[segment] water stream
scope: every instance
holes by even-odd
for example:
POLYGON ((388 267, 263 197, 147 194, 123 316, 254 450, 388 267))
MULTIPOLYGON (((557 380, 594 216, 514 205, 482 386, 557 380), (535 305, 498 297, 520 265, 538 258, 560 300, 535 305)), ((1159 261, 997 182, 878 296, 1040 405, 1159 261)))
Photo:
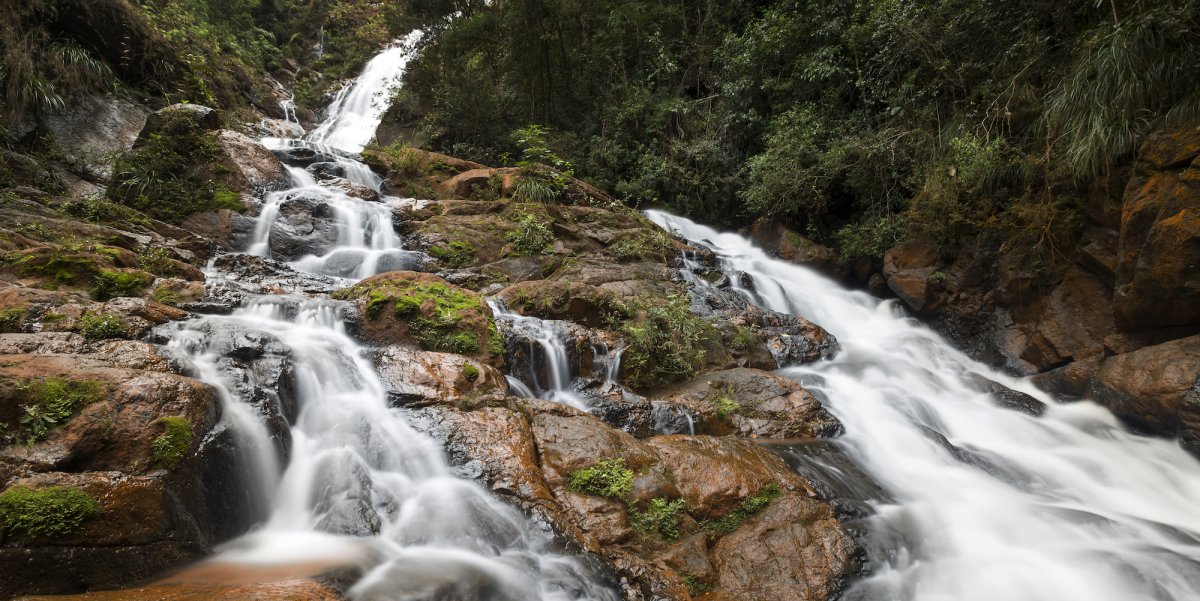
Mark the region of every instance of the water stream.
MULTIPOLYGON (((1193 601, 1200 598, 1200 515, 1194 501, 1200 497, 1200 464, 1172 441, 1130 435, 1108 411, 1090 402, 1058 404, 1027 382, 993 371, 955 350, 935 333, 903 315, 896 303, 846 289, 806 268, 772 259, 741 236, 720 232, 665 213, 652 211, 647 216, 658 225, 716 253, 718 265, 747 299, 770 310, 799 314, 825 327, 839 339, 844 350, 831 360, 781 371, 822 397, 847 428, 840 446, 887 491, 873 500, 874 515, 869 521, 872 571, 842 597, 849 601, 1193 601), (1001 407, 970 383, 976 374, 1032 395, 1050 406, 1040 418, 1001 407)), ((701 278, 690 278, 696 286, 709 285, 701 278)))
MULTIPOLYGON (((226 545, 213 561, 258 564, 332 563, 356 564, 367 572, 348 593, 354 600, 471 598, 503 600, 616 600, 615 596, 584 561, 555 552, 549 535, 530 525, 521 513, 493 497, 473 481, 455 476, 437 442, 409 427, 401 410, 389 407, 384 386, 362 348, 347 332, 348 305, 324 297, 294 294, 250 295, 230 315, 205 315, 166 327, 169 350, 190 365, 192 374, 217 388, 228 428, 234 429, 259 488, 254 495, 264 499, 256 530, 226 545), (275 359, 289 363, 291 378, 288 394, 254 395, 257 363, 275 359), (284 435, 270 435, 272 422, 284 435)), ((367 202, 346 194, 341 179, 379 191, 379 179, 351 155, 370 139, 383 109, 378 101, 408 59, 407 50, 398 46, 373 59, 356 82, 342 90, 324 122, 308 140, 266 140, 268 146, 316 152, 342 168, 338 179, 317 179, 304 169, 289 167, 294 187, 268 195, 261 210, 247 254, 271 256, 271 237, 284 202, 299 195, 315 196, 333 210, 337 239, 331 250, 289 262, 299 272, 336 276, 349 282, 397 267, 407 255, 393 228, 390 200, 367 202)), ((210 282, 237 278, 210 267, 210 282)))

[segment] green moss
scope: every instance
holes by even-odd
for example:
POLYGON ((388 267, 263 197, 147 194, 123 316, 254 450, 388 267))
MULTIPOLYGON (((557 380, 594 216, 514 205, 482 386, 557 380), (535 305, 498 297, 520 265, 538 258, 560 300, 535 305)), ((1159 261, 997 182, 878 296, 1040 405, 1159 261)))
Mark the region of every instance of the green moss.
POLYGON ((678 539, 681 533, 680 527, 682 518, 686 513, 686 502, 682 499, 670 500, 661 497, 652 499, 644 510, 631 506, 629 512, 631 526, 637 531, 646 534, 656 534, 669 542, 678 539))
POLYGON ((480 373, 479 369, 474 365, 470 363, 465 363, 462 369, 462 372, 465 378, 471 381, 475 381, 478 377, 480 373))
POLYGON ((20 331, 21 325, 27 314, 27 309, 20 307, 11 307, 0 311, 0 332, 15 332, 20 331))
POLYGON ((16 258, 16 262, 19 266, 19 273, 24 276, 32 276, 49 277, 57 284, 82 284, 93 279, 99 270, 94 257, 88 255, 71 253, 63 248, 56 248, 50 256, 43 258, 32 255, 16 258))
POLYGON ((83 491, 72 487, 56 486, 34 489, 23 486, 14 486, 0 493, 0 527, 17 536, 27 538, 62 536, 75 532, 89 518, 100 512, 100 506, 96 500, 83 491))
POLYGON ((709 399, 713 406, 719 419, 723 419, 741 410, 741 407, 726 391, 709 399))
POLYGON ((606 498, 622 500, 627 499, 632 490, 634 476, 633 471, 626 467, 623 458, 598 461, 594 466, 573 472, 568 476, 567 483, 568 489, 578 493, 598 496, 606 498))
POLYGON ((86 338, 91 340, 127 337, 129 324, 125 319, 117 315, 102 313, 85 314, 80 320, 78 326, 79 333, 86 338))
POLYGON ((377 319, 389 304, 396 316, 407 321, 410 334, 427 349, 462 354, 473 354, 481 351, 494 352, 494 323, 490 317, 490 311, 482 297, 450 286, 442 282, 393 280, 386 280, 372 284, 362 284, 336 292, 332 297, 343 300, 367 298, 365 311, 369 319, 377 319))
POLYGON ((778 486, 773 484, 766 487, 756 494, 746 498, 738 507, 717 519, 707 520, 701 524, 702 528, 719 535, 728 534, 736 530, 747 520, 767 507, 771 502, 782 494, 778 486))
POLYGON ((54 429, 64 424, 78 411, 87 405, 104 399, 107 391, 101 383, 94 381, 51 377, 19 383, 21 417, 19 425, 14 431, 6 427, 4 437, 7 442, 16 442, 31 445, 42 440, 54 429))
POLYGON ((674 245, 669 235, 657 227, 641 230, 633 234, 624 236, 612 244, 607 250, 620 262, 629 262, 653 260, 662 261, 669 257, 674 250, 674 245))
POLYGON ((544 220, 531 213, 527 213, 517 217, 517 226, 505 234, 505 238, 511 243, 515 255, 534 255, 549 253, 556 238, 544 220))
POLYGON ((152 465, 159 468, 172 469, 178 466, 190 449, 194 436, 191 424, 187 419, 181 416, 162 417, 154 422, 164 425, 164 432, 153 441, 151 446, 152 454, 152 465))
POLYGON ((135 271, 123 271, 102 269, 94 278, 94 285, 91 291, 92 298, 102 301, 117 297, 139 296, 153 282, 153 277, 143 272, 135 271))
POLYGON ((475 263, 477 254, 475 247, 469 242, 456 240, 448 242, 444 245, 439 244, 432 246, 429 250, 430 255, 446 263, 446 265, 452 268, 460 268, 469 266, 475 263))
POLYGON ((749 349, 759 342, 759 337, 753 328, 742 327, 738 327, 734 335, 729 343, 729 347, 734 350, 743 351, 749 349))

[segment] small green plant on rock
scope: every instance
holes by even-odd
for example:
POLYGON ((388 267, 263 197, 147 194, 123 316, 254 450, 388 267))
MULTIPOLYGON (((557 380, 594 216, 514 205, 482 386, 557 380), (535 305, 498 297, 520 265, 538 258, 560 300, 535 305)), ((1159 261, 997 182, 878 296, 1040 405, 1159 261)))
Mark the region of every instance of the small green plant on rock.
POLYGON ((21 324, 27 314, 27 309, 20 307, 11 307, 0 311, 0 333, 9 332, 16 332, 20 330, 21 324))
POLYGON ((707 520, 701 524, 702 528, 718 535, 723 535, 731 533, 739 528, 745 521, 763 510, 775 499, 779 497, 782 493, 777 484, 770 484, 758 493, 743 500, 739 506, 721 517, 713 520, 707 520))
POLYGON ((635 388, 646 388, 688 378, 695 374, 707 358, 706 343, 720 340, 720 334, 713 324, 691 311, 687 299, 673 294, 664 299, 638 300, 626 304, 623 312, 628 318, 622 319, 618 316, 612 319, 614 328, 621 332, 627 344, 623 359, 627 382, 635 388))
POLYGON ((87 405, 102 400, 106 394, 104 387, 98 382, 87 380, 79 380, 55 377, 22 382, 18 387, 22 399, 20 405, 21 414, 19 427, 17 431, 4 434, 8 443, 18 442, 28 445, 32 445, 44 439, 50 431, 64 424, 78 411, 87 405))
POLYGON ((715 410, 718 419, 724 419, 734 414, 739 412, 742 408, 738 402, 734 400, 731 389, 727 388, 722 388, 720 392, 709 399, 715 410))
POLYGON ((14 486, 0 493, 0 528, 20 537, 29 538, 64 536, 76 531, 88 519, 100 512, 100 504, 84 491, 71 487, 57 486, 35 489, 23 486, 14 486))
POLYGON ((469 363, 465 363, 462 369, 462 373, 466 379, 473 382, 478 378, 480 371, 474 364, 469 363))
POLYGON ((534 255, 549 253, 555 240, 554 234, 543 221, 533 214, 524 214, 517 220, 517 227, 507 233, 505 237, 520 255, 534 255))
POLYGON ((159 276, 170 277, 178 275, 178 268, 169 249, 159 246, 145 248, 139 256, 139 264, 142 269, 159 276))
POLYGON ((682 575, 684 583, 690 595, 697 596, 711 592, 711 587, 706 583, 693 574, 685 574, 682 575))
POLYGON ((632 491, 634 473, 626 467, 624 459, 619 458, 600 461, 590 468, 581 469, 570 474, 567 481, 567 487, 574 492, 612 499, 625 500, 632 491))
POLYGON ((739 351, 744 351, 750 349, 759 342, 759 337, 753 328, 742 327, 738 327, 729 344, 730 348, 739 351))
POLYGON ((686 502, 682 499, 670 500, 661 497, 650 500, 645 510, 641 510, 632 505, 628 508, 631 525, 635 530, 647 534, 656 534, 669 542, 677 540, 681 533, 681 521, 687 510, 686 502))
POLYGON ((164 432, 151 443, 152 459, 152 466, 171 470, 180 464, 190 449, 194 437, 192 425, 184 416, 168 416, 154 421, 164 426, 164 432))
POLYGON ((78 330, 83 337, 91 340, 121 338, 127 337, 129 325, 125 319, 117 315, 105 313, 92 313, 83 316, 79 321, 78 330))

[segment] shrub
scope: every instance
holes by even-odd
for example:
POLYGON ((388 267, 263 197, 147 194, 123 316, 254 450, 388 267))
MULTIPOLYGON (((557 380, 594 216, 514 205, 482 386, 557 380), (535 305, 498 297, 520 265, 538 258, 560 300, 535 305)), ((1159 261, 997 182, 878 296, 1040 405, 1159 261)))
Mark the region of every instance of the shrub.
POLYGON ((611 499, 626 500, 632 490, 634 476, 633 471, 626 467, 623 458, 598 461, 594 466, 576 471, 570 474, 567 481, 568 489, 578 493, 598 496, 611 499))
POLYGON ((80 334, 89 340, 120 338, 127 337, 129 325, 125 319, 117 315, 104 313, 85 314, 80 320, 78 327, 80 334))
POLYGON ((681 296, 673 295, 664 299, 634 301, 626 304, 624 312, 629 318, 614 324, 624 337, 627 345, 622 361, 627 382, 636 388, 645 388, 691 377, 703 365, 707 355, 705 344, 720 340, 720 334, 711 323, 691 311, 687 299, 681 296))
POLYGON ((151 446, 152 454, 152 465, 159 468, 172 469, 178 466, 190 449, 194 436, 191 424, 187 419, 181 416, 171 416, 158 419, 153 423, 161 423, 164 427, 164 432, 153 441, 151 446))
POLYGON ((0 311, 0 332, 18 332, 22 323, 27 313, 27 309, 20 307, 11 307, 0 311))
POLYGON ((56 486, 34 489, 23 486, 14 486, 0 493, 0 527, 16 535, 28 538, 60 536, 67 535, 78 530, 85 520, 100 512, 100 504, 84 491, 72 487, 56 486))
POLYGON ((729 344, 730 348, 735 350, 742 351, 749 349, 758 343, 760 340, 757 334, 753 328, 743 327, 738 327, 729 344))
POLYGON ((661 229, 655 228, 641 231, 631 235, 624 236, 609 246, 609 251, 620 262, 628 262, 650 260, 664 260, 669 257, 674 249, 674 245, 669 235, 661 229))
POLYGON ((517 227, 506 234, 506 238, 520 255, 529 255, 544 254, 549 252, 556 238, 548 226, 534 214, 525 214, 519 218, 517 227))
POLYGON ((64 424, 79 410, 85 406, 103 399, 107 391, 100 383, 88 380, 78 380, 54 377, 24 382, 18 386, 22 400, 20 404, 21 415, 19 427, 16 431, 4 434, 7 442, 21 442, 29 446, 44 439, 50 431, 64 424))

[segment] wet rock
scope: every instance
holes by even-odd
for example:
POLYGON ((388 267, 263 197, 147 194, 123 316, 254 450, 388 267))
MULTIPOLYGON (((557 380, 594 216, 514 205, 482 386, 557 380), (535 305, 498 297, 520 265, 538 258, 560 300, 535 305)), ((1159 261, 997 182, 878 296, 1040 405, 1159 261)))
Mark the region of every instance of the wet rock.
MULTIPOLYGON (((819 326, 802 317, 768 310, 752 304, 736 291, 729 288, 698 286, 691 289, 693 311, 706 316, 722 317, 743 331, 734 334, 734 339, 741 348, 734 351, 747 358, 751 367, 764 368, 789 366, 812 362, 832 357, 840 348, 836 338, 819 326), (774 366, 763 365, 761 359, 755 359, 761 348, 765 349, 774 361, 774 366)), ((725 343, 730 346, 731 340, 725 343)))
POLYGON ((302 190, 291 191, 280 204, 278 217, 272 226, 269 244, 271 256, 276 259, 284 261, 292 261, 308 255, 325 255, 337 245, 339 232, 335 212, 322 192, 315 190, 302 190))
POLYGON ((1200 457, 1200 336, 1192 336, 1104 359, 1088 388, 1088 396, 1111 410, 1119 417, 1145 432, 1167 436, 1179 436, 1185 449, 1200 457))
POLYGON ((770 438, 812 438, 838 436, 842 431, 842 426, 822 405, 819 401, 795 382, 761 370, 740 368, 709 373, 687 382, 659 392, 655 397, 668 405, 685 407, 693 420, 696 433, 720 435, 737 434, 743 436, 770 438))
POLYGON ((163 125, 165 117, 170 114, 183 114, 203 129, 213 131, 219 130, 221 126, 219 113, 216 109, 196 104, 181 103, 168 106, 149 115, 140 136, 144 138, 160 130, 163 125))
POLYGON ((381 199, 378 192, 370 187, 352 182, 342 177, 332 176, 334 177, 326 176, 321 183, 332 189, 338 190, 350 197, 370 202, 377 202, 381 199))
POLYGON ((845 278, 846 270, 839 260, 837 253, 830 248, 819 244, 775 222, 760 220, 751 225, 744 233, 762 248, 784 260, 806 266, 835 279, 845 278))
POLYGON ((457 354, 421 351, 395 346, 369 349, 369 355, 387 390, 389 401, 392 405, 415 406, 434 403, 455 403, 488 395, 505 395, 507 385, 504 375, 493 367, 457 354))
POLYGON ((648 398, 632 392, 618 384, 593 378, 582 378, 575 381, 574 391, 586 399, 590 412, 612 427, 622 430, 640 438, 648 437, 653 430, 652 404, 648 398))
POLYGON ((1047 408, 1045 404, 1028 394, 1014 390, 980 375, 971 373, 967 375, 967 381, 978 390, 990 394, 997 405, 1025 413, 1032 416, 1041 416, 1047 408))

